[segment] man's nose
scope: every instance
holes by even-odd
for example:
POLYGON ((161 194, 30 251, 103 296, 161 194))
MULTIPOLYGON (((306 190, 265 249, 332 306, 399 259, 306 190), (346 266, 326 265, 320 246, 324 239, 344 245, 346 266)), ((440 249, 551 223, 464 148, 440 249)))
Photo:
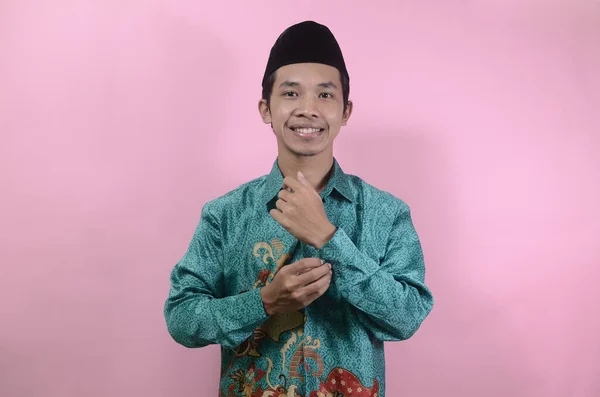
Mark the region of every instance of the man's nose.
POLYGON ((310 95, 306 95, 300 98, 297 114, 304 116, 308 118, 319 118, 317 99, 310 95))

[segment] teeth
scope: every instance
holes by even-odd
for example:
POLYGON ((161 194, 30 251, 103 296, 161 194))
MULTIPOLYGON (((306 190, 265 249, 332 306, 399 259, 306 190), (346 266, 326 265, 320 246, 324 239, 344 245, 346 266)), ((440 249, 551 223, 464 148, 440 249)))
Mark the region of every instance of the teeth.
POLYGON ((320 131, 320 129, 318 128, 294 128, 294 131, 301 134, 307 134, 316 133, 320 131))

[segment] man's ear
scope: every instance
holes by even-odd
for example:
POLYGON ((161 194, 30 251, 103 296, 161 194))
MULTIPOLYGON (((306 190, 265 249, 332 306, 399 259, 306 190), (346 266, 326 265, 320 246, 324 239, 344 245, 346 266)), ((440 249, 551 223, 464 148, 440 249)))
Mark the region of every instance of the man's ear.
POLYGON ((344 112, 342 119, 342 126, 346 126, 347 123, 352 113, 353 107, 353 102, 349 100, 345 111, 344 112))
POLYGON ((265 124, 269 124, 272 123, 272 119, 269 106, 268 105, 266 100, 265 99, 261 99, 258 104, 258 109, 262 119, 265 124))

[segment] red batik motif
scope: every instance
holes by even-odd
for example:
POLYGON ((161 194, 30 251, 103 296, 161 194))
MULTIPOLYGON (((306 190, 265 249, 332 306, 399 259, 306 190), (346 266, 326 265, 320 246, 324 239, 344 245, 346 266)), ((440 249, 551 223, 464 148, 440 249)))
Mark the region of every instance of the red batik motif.
POLYGON ((329 374, 325 383, 321 382, 318 390, 311 393, 308 397, 342 397, 346 396, 359 397, 378 397, 379 391, 379 386, 376 379, 373 380, 373 386, 370 388, 365 387, 360 381, 356 375, 345 369, 341 368, 334 368, 329 374))
POLYGON ((232 397, 236 397, 240 395, 245 396, 251 396, 256 391, 257 385, 265 375, 265 371, 255 368, 255 364, 253 361, 247 370, 239 369, 233 372, 230 377, 234 382, 229 386, 227 394, 221 391, 221 396, 232 397))

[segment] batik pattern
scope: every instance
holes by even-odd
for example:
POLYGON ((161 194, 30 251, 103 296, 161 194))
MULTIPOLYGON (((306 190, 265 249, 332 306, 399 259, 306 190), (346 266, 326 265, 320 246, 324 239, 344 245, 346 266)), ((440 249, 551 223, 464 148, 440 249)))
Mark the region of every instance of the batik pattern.
POLYGON ((204 205, 200 221, 187 251, 171 272, 171 286, 164 310, 169 333, 179 343, 192 349, 214 344, 222 345, 220 397, 293 397, 385 397, 385 369, 384 342, 406 340, 416 332, 433 307, 433 297, 425 282, 425 266, 420 242, 412 222, 409 207, 401 200, 368 184, 356 176, 345 174, 335 159, 331 176, 321 195, 328 218, 338 229, 331 240, 319 250, 298 241, 269 215, 284 180, 276 160, 270 174, 254 180, 204 205), (332 264, 333 274, 331 285, 326 293, 303 310, 269 317, 264 310, 259 290, 271 282, 282 267, 305 257, 316 257, 332 264))

